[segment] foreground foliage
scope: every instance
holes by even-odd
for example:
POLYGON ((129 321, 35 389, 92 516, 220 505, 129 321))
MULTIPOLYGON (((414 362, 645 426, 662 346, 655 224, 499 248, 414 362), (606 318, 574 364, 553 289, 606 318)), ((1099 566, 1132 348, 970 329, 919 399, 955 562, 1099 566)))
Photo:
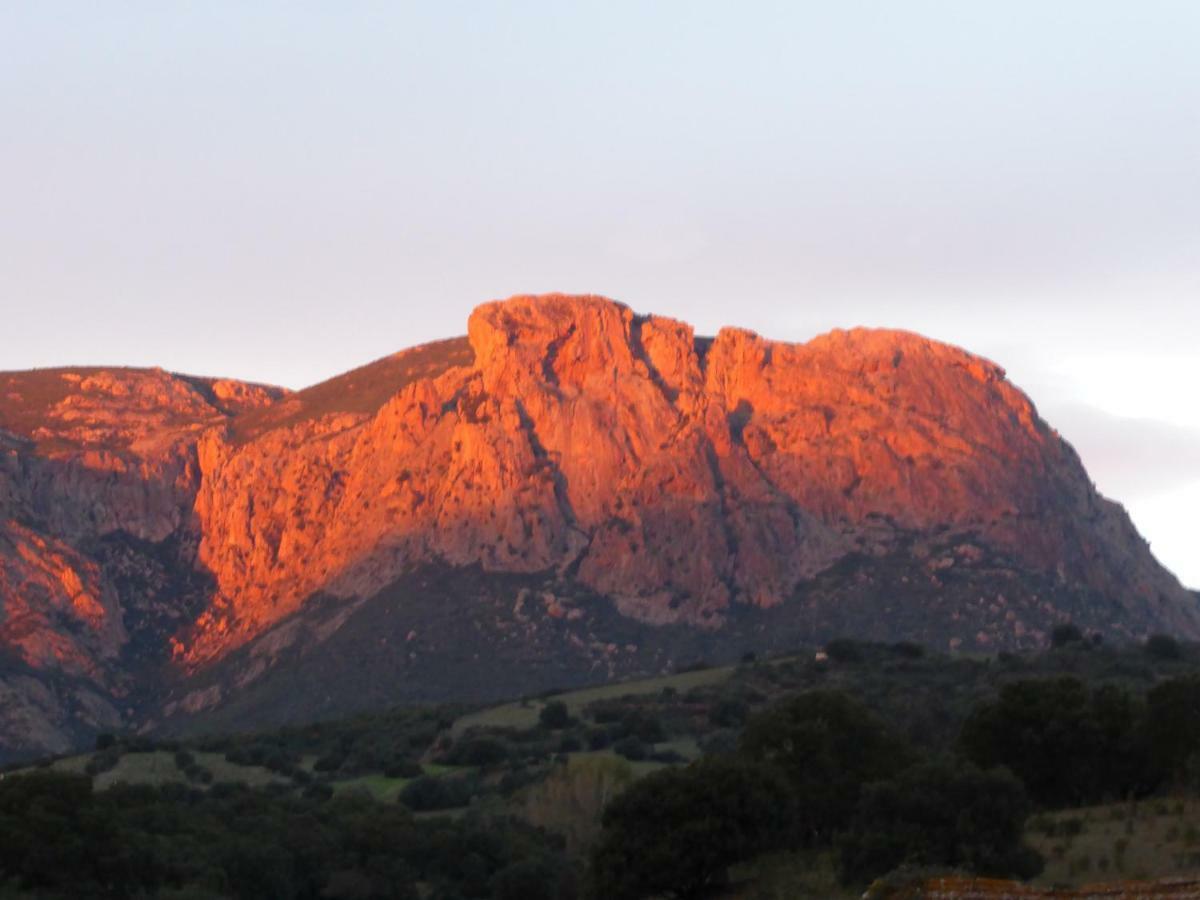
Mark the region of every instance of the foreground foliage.
MULTIPOLYGON (((256 734, 157 741, 147 736, 103 736, 92 753, 0 780, 0 897, 333 898, 619 898, 741 896, 745 878, 772 896, 856 896, 872 877, 899 869, 1029 877, 1041 862, 1021 841, 1028 834, 1048 860, 1047 877, 1074 879, 1103 871, 1153 874, 1161 869, 1127 830, 1133 814, 1100 840, 1101 827, 1069 812, 1107 799, 1135 812, 1167 795, 1200 788, 1200 655, 1195 647, 1161 639, 1121 649, 1065 632, 1046 654, 976 658, 942 656, 913 645, 832 641, 821 658, 744 659, 738 668, 698 670, 653 681, 524 700, 465 716, 457 707, 407 709, 256 734)), ((1172 872, 1191 863, 1195 835, 1182 824, 1175 827, 1172 872)))
POLYGON ((593 896, 622 900, 653 896, 687 898, 699 896, 724 881, 728 868, 784 843, 788 810, 779 802, 788 790, 781 776, 773 770, 734 758, 711 757, 682 768, 664 769, 631 786, 608 807, 603 816, 604 831, 593 858, 593 896))
POLYGON ((495 897, 507 900, 557 900, 574 896, 575 872, 556 843, 515 821, 416 821, 405 808, 356 797, 321 800, 224 784, 206 792, 177 787, 121 786, 95 793, 87 777, 43 772, 0 781, 0 872, 10 885, 41 898, 172 896, 195 898, 348 898, 495 897))

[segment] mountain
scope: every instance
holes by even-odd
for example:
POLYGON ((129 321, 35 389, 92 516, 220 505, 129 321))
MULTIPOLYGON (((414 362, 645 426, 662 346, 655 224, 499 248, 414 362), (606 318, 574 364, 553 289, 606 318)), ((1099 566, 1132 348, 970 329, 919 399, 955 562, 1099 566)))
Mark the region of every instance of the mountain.
POLYGON ((994 363, 904 331, 854 329, 790 345, 731 328, 704 339, 683 322, 635 313, 604 298, 551 295, 484 304, 470 316, 467 336, 407 350, 302 391, 130 369, 67 369, 0 374, 0 754, 66 749, 99 730, 137 728, 175 730, 292 721, 403 701, 495 698, 823 640, 839 634, 983 650, 1036 645, 1063 620, 1118 640, 1158 631, 1200 637, 1200 605, 1157 563, 1121 508, 1098 495, 1076 455, 994 363))

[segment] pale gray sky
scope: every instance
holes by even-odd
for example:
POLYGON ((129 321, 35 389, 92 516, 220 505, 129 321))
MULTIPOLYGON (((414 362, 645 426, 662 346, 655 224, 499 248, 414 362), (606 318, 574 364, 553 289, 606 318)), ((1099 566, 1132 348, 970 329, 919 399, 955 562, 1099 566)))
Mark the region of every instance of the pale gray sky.
POLYGON ((463 332, 468 311, 481 300, 546 289, 600 293, 713 330, 729 322, 797 341, 834 326, 885 325, 917 330, 993 357, 1077 447, 1102 491, 1127 505, 1160 558, 1192 586, 1200 586, 1200 373, 1200 4, 1181 0, 1018 2, 602 3, 0 2, 0 368, 104 361, 304 385, 416 342, 463 332))

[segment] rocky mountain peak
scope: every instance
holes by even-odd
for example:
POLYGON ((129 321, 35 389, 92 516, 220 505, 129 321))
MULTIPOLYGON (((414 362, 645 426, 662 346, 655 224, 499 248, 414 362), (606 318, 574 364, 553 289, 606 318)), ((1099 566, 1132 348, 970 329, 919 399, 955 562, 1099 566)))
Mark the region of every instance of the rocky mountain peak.
MULTIPOLYGON (((592 296, 547 295, 486 303, 471 313, 467 336, 402 352, 292 395, 242 383, 119 370, 0 374, 1 445, 0 642, 46 685, 48 671, 77 684, 61 698, 7 687, 47 729, 116 717, 115 697, 130 695, 133 672, 161 671, 183 686, 125 705, 142 716, 158 704, 177 715, 212 708, 337 637, 391 596, 398 623, 426 598, 404 593, 432 572, 445 584, 471 582, 470 595, 443 597, 498 647, 540 646, 543 660, 583 678, 661 666, 667 645, 720 647, 723 633, 754 646, 856 633, 983 649, 1039 643, 1064 618, 1119 638, 1159 629, 1200 636, 1196 600, 1159 566, 1121 508, 1098 496, 1076 456, 995 363, 905 331, 838 330, 803 343, 776 342, 736 327, 698 338, 690 325, 592 296), (543 623, 531 618, 529 597, 538 597, 543 623)), ((459 628, 456 618, 411 621, 380 660, 446 660, 450 644, 416 645, 424 631, 459 628)))

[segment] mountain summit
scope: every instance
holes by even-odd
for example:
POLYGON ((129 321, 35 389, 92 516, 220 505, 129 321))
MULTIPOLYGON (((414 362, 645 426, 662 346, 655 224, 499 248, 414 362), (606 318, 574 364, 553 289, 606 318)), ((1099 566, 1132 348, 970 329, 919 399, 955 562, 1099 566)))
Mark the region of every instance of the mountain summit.
POLYGON ((301 392, 138 370, 70 368, 0 375, 0 754, 65 749, 99 729, 299 720, 350 708, 412 700, 501 696, 849 635, 979 650, 1034 645, 1064 620, 1118 639, 1159 631, 1200 637, 1200 607, 1155 560, 1121 508, 1098 495, 1075 454, 995 365, 958 349, 905 332, 855 329, 789 345, 731 327, 701 339, 683 322, 635 313, 605 298, 549 295, 484 304, 471 314, 466 337, 410 349, 301 392))

